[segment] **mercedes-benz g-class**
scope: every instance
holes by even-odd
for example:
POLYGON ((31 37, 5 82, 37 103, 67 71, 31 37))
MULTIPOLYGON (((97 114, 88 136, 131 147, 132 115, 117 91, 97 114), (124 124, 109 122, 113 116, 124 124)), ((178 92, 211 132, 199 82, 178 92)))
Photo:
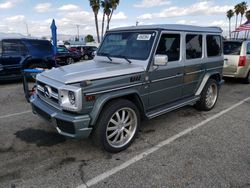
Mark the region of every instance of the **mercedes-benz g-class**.
POLYGON ((152 25, 148 26, 127 27, 115 29, 108 31, 93 60, 57 68, 43 72, 37 76, 37 93, 32 97, 31 102, 34 113, 39 115, 53 124, 59 134, 74 138, 85 138, 91 136, 94 142, 109 152, 118 152, 127 148, 135 140, 142 118, 150 119, 187 105, 195 105, 196 109, 209 111, 215 106, 218 96, 220 86, 223 82, 222 78, 223 60, 221 29, 216 27, 205 27, 178 25, 152 25))

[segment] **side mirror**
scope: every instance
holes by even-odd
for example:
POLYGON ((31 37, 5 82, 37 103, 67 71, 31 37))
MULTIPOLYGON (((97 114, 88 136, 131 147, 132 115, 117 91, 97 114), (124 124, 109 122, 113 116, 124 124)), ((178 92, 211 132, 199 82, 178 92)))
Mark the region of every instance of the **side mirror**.
POLYGON ((168 56, 166 55, 155 55, 154 60, 154 65, 159 66, 163 66, 167 65, 168 61, 168 56))

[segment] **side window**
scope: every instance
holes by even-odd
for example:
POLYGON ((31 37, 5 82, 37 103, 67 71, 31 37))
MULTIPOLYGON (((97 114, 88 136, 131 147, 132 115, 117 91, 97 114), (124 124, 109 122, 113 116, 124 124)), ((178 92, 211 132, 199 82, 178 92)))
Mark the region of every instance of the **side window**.
POLYGON ((26 51, 26 49, 24 45, 19 41, 3 41, 3 54, 6 55, 21 55, 25 53, 26 51))
POLYGON ((220 56, 222 53, 221 36, 217 35, 207 35, 206 39, 207 47, 207 56, 210 57, 220 56))
POLYGON ((180 34, 163 34, 161 37, 156 53, 156 54, 163 55, 167 55, 168 57, 169 62, 172 61, 178 61, 180 58, 180 34))
POLYGON ((192 59, 201 58, 202 56, 202 35, 199 35, 190 34, 186 35, 186 59, 192 59))
POLYGON ((250 55, 250 43, 248 43, 247 46, 247 54, 250 55))

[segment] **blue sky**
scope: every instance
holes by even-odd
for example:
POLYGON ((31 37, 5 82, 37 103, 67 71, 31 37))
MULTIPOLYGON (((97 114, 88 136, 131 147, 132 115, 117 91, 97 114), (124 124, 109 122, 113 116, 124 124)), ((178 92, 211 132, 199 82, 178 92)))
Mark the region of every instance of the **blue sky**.
MULTIPOLYGON (((58 33, 76 35, 76 25, 80 24, 80 34, 84 35, 89 34, 95 35, 95 30, 93 14, 88 0, 59 0, 48 1, 36 0, 0 0, 0 32, 26 34, 26 25, 27 25, 32 36, 46 36, 50 34, 49 28, 52 18, 55 18, 58 26, 58 33)), ((160 24, 175 23, 196 25, 209 26, 218 26, 222 27, 226 35, 228 28, 227 29, 228 22, 225 15, 226 11, 241 1, 225 0, 216 1, 214 0, 185 0, 187 1, 179 0, 120 0, 120 4, 114 15, 111 25, 111 27, 117 27, 131 25, 135 25, 137 20, 141 24, 160 24)), ((101 22, 102 11, 98 14, 101 22)), ((233 26, 236 19, 233 19, 233 26)))

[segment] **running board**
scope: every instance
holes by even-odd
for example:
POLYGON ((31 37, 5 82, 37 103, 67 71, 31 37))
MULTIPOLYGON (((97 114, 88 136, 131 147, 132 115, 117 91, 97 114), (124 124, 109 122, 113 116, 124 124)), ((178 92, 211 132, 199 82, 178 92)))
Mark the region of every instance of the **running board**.
POLYGON ((147 113, 146 112, 146 117, 149 119, 151 119, 161 115, 177 109, 183 107, 187 105, 192 105, 196 103, 200 98, 199 96, 194 96, 196 97, 187 98, 189 99, 182 100, 183 102, 178 101, 169 105, 166 105, 162 107, 156 109, 147 113))

